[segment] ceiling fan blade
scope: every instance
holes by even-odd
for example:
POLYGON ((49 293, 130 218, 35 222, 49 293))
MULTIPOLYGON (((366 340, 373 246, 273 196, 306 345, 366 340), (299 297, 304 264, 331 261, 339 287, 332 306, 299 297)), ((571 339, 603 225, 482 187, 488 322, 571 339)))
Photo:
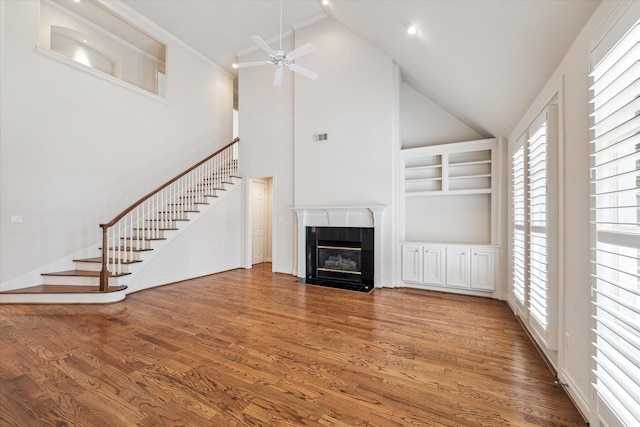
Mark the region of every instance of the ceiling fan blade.
POLYGON ((283 76, 283 68, 281 67, 277 67, 275 72, 274 79, 274 87, 280 87, 282 86, 283 76))
POLYGON ((271 56, 275 56, 275 52, 264 39, 257 35, 254 35, 250 37, 256 44, 271 56))
POLYGON ((298 73, 312 80, 316 80, 319 76, 318 74, 303 67, 299 66, 295 64, 289 64, 289 69, 294 72, 298 73))
POLYGON ((256 67, 266 65, 270 65, 274 63, 270 61, 255 61, 253 62, 238 63, 238 68, 245 68, 256 67))
POLYGON ((307 43, 303 45, 286 54, 286 59, 291 61, 295 59, 310 53, 314 51, 315 50, 314 46, 310 43, 307 43))

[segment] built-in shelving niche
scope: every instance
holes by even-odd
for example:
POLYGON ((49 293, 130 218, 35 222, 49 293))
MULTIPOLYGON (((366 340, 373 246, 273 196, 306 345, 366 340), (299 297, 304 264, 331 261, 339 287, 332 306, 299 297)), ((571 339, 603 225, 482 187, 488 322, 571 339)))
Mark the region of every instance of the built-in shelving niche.
POLYGON ((492 139, 481 140, 414 148, 402 150, 403 196, 404 228, 401 236, 402 241, 476 244, 489 245, 498 243, 497 232, 497 139, 492 139))

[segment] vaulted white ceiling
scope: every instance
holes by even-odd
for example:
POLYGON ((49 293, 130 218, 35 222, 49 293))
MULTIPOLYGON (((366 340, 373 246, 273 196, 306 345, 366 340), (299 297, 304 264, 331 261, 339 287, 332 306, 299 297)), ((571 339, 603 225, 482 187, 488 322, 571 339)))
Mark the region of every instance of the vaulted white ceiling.
MULTIPOLYGON (((399 64, 405 81, 482 135, 489 136, 508 135, 546 82, 585 23, 599 4, 599 0, 333 0, 324 7, 319 0, 284 0, 283 5, 283 26, 285 30, 324 13, 390 56, 399 64), (414 38, 406 34, 407 23, 415 24, 419 32, 414 38)), ((257 34, 268 40, 278 37, 281 4, 275 0, 126 0, 127 4, 230 72, 237 53, 253 47, 250 35, 257 34)))

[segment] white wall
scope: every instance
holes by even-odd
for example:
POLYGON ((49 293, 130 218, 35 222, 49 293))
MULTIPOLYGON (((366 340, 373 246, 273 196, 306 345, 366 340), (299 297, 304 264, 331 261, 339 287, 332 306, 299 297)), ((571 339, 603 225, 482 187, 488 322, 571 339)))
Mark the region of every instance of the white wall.
POLYGON ((448 143, 484 139, 481 135, 438 105, 405 83, 403 83, 401 93, 401 112, 402 148, 411 148, 448 143))
POLYGON ((243 202, 243 183, 238 182, 237 188, 229 188, 230 193, 210 207, 201 206, 202 213, 194 220, 180 226, 188 226, 166 245, 161 244, 154 248, 153 258, 134 266, 138 271, 124 282, 128 287, 127 292, 134 292, 146 288, 216 273, 240 267, 243 245, 243 217, 237 213, 242 212, 243 202))
POLYGON ((515 140, 548 102, 559 82, 563 80, 564 149, 561 154, 563 158, 560 168, 562 197, 560 204, 561 239, 564 243, 561 261, 563 272, 561 279, 560 336, 559 360, 560 378, 569 383, 568 391, 584 411, 588 412, 588 406, 591 399, 591 311, 589 246, 590 227, 589 174, 589 107, 588 103, 590 39, 617 2, 603 2, 578 36, 558 67, 509 138, 509 143, 513 144, 515 140))
MULTIPOLYGON (((240 174, 246 178, 273 177, 273 213, 275 225, 273 232, 275 251, 272 255, 274 271, 293 274, 295 230, 295 215, 292 210, 294 189, 293 167, 294 145, 293 140, 294 106, 293 99, 294 81, 290 72, 285 72, 282 88, 273 88, 274 67, 239 69, 239 92, 238 107, 239 113, 240 161, 240 174)), ((241 62, 265 59, 266 54, 261 50, 241 58, 241 62)), ((293 49, 293 38, 288 38, 283 41, 283 49, 289 51, 293 49)), ((250 254, 246 254, 245 266, 250 267, 250 254)))
POLYGON ((118 2, 109 3, 168 46, 168 80, 167 101, 143 94, 37 53, 34 48, 38 41, 39 1, 1 1, 2 51, 0 117, 1 129, 0 152, 0 284, 19 281, 21 277, 37 277, 41 267, 98 244, 101 235, 98 225, 108 221, 122 209, 189 166, 231 141, 233 83, 229 75, 118 2), (11 215, 23 215, 23 224, 10 224, 11 215))
MULTIPOLYGON (((284 87, 272 88, 273 67, 240 69, 240 95, 239 99, 242 172, 253 177, 274 176, 275 198, 275 271, 295 273, 294 258, 296 217, 290 209, 295 207, 389 205, 384 217, 386 233, 382 237, 387 245, 391 245, 391 211, 393 192, 393 161, 397 147, 394 122, 397 107, 394 65, 390 58, 374 48, 333 20, 325 19, 295 31, 295 47, 311 41, 316 51, 297 60, 297 64, 319 73, 319 80, 313 81, 285 70, 284 87), (328 142, 314 142, 312 136, 317 133, 328 133, 328 142)), ((264 53, 258 52, 241 58, 241 62, 264 58, 264 53)), ((386 261, 385 278, 390 280, 392 262, 390 257, 386 261)), ((282 48, 287 51, 294 48, 290 37, 282 48)))
POLYGON ((319 73, 321 77, 315 82, 302 77, 296 76, 295 104, 295 204, 302 207, 338 206, 391 205, 391 171, 393 100, 393 64, 392 59, 374 48, 333 20, 327 19, 296 32, 296 45, 312 42, 317 51, 305 58, 303 65, 319 73), (328 133, 328 141, 313 142, 313 133, 328 133))

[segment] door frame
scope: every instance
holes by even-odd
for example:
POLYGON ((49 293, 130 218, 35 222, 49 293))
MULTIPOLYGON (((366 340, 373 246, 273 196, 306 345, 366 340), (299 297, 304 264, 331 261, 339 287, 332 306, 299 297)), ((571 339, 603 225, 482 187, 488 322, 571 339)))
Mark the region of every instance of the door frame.
POLYGON ((265 206, 271 208, 271 221, 266 223, 270 227, 271 243, 271 254, 272 272, 275 272, 274 267, 276 264, 276 241, 275 237, 276 233, 275 208, 276 180, 274 176, 261 176, 257 177, 247 177, 245 187, 245 244, 244 269, 252 269, 252 203, 251 192, 253 181, 271 181, 271 192, 265 198, 265 206))

